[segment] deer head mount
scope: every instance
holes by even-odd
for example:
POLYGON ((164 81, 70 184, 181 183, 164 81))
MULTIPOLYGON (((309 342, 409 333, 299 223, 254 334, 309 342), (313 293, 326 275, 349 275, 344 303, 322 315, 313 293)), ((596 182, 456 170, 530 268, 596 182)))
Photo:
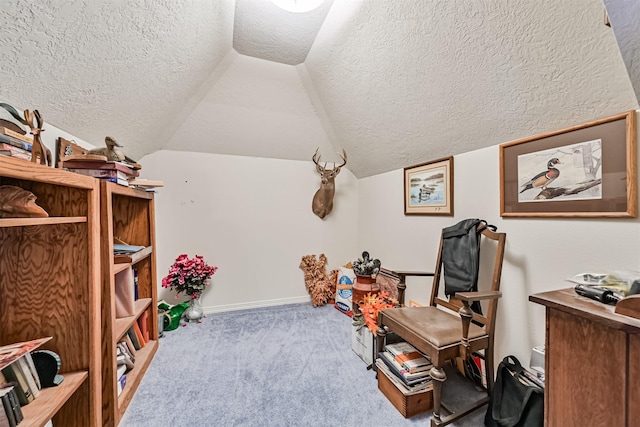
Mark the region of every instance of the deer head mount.
POLYGON ((327 162, 322 167, 319 163, 321 157, 318 152, 319 147, 314 154, 312 159, 316 166, 316 169, 321 176, 321 182, 320 187, 313 197, 312 206, 312 212, 322 219, 326 216, 330 214, 333 208, 333 200, 335 192, 335 183, 334 181, 340 170, 347 162, 347 155, 344 148, 342 154, 338 153, 344 162, 338 166, 334 163, 333 168, 329 169, 326 168, 327 162))

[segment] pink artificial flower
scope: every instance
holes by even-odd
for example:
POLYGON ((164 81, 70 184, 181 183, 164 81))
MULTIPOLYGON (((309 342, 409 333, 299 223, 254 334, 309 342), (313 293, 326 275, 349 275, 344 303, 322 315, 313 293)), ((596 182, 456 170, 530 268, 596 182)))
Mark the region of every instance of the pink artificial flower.
POLYGON ((169 269, 168 275, 162 279, 162 286, 170 289, 176 291, 177 294, 184 293, 195 299, 200 296, 206 287, 210 285, 208 281, 218 268, 217 266, 211 266, 206 263, 203 256, 199 255, 195 255, 195 257, 190 259, 187 254, 181 254, 176 259, 169 269))

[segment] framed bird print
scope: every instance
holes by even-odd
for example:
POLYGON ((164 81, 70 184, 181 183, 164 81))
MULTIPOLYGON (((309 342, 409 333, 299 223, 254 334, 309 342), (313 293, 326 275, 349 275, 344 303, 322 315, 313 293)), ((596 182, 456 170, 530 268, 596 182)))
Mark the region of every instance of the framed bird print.
POLYGON ((500 146, 500 167, 501 217, 637 217, 637 181, 636 114, 632 111, 565 129, 507 143, 500 146))
POLYGON ((405 215, 453 215, 453 156, 413 166, 404 168, 404 205, 405 215))

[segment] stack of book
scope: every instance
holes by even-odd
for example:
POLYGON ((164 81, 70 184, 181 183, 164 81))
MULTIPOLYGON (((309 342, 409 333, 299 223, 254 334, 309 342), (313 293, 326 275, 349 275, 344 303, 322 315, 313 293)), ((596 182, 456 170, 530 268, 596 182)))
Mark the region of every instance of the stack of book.
POLYGON ((22 412, 20 404, 19 405, 17 394, 14 386, 9 383, 7 384, 3 384, 0 390, 0 400, 2 400, 2 406, 0 409, 0 426, 8 426, 13 427, 19 424, 24 419, 22 412))
POLYGON ((49 337, 30 341, 13 344, 0 347, 0 399, 3 403, 0 407, 0 426, 7 425, 11 427, 18 425, 23 419, 21 407, 30 403, 40 395, 42 385, 30 352, 51 338, 49 337))
POLYGON ((72 172, 94 177, 95 178, 112 182, 125 186, 129 186, 129 180, 133 179, 139 176, 139 171, 135 169, 129 164, 125 162, 82 159, 74 158, 76 159, 66 160, 63 163, 63 168, 72 172))
POLYGON ((428 358, 407 342, 399 342, 385 345, 383 352, 379 352, 379 357, 376 362, 376 366, 385 373, 390 380, 405 394, 422 391, 431 387, 431 379, 429 372, 433 365, 428 358))
POLYGON ((31 160, 32 156, 32 149, 33 139, 29 136, 21 134, 5 127, 0 127, 0 155, 10 156, 27 160, 31 160))
POLYGON ((120 394, 126 385, 126 375, 135 365, 135 359, 137 351, 144 347, 149 342, 149 334, 147 326, 148 317, 147 313, 143 313, 133 325, 129 329, 122 338, 116 345, 117 375, 117 393, 120 394))

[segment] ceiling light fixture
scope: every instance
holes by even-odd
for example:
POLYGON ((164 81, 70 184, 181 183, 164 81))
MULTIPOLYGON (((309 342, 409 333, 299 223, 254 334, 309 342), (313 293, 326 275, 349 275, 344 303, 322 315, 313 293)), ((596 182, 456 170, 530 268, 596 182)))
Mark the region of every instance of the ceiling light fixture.
POLYGON ((310 11, 315 9, 321 5, 324 0, 271 0, 271 2, 280 8, 287 11, 297 13, 302 13, 310 11))

